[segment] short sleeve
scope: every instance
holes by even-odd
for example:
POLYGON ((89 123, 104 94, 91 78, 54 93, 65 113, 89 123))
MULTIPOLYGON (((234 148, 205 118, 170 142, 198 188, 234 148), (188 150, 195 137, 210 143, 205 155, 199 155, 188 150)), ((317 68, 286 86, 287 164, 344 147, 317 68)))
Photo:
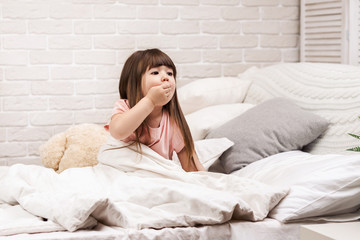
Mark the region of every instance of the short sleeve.
POLYGON ((128 102, 128 100, 124 99, 120 99, 115 102, 114 107, 112 112, 112 116, 118 113, 121 113, 129 110, 130 108, 128 102))
POLYGON ((115 102, 114 107, 112 111, 112 114, 110 119, 106 125, 104 125, 104 128, 107 130, 109 130, 109 124, 111 120, 112 117, 116 114, 125 112, 129 110, 130 109, 129 105, 128 100, 124 99, 120 99, 115 102))
POLYGON ((185 146, 183 137, 180 130, 178 126, 175 125, 174 128, 174 134, 172 140, 173 148, 177 154, 178 153, 185 147, 183 146, 185 146))

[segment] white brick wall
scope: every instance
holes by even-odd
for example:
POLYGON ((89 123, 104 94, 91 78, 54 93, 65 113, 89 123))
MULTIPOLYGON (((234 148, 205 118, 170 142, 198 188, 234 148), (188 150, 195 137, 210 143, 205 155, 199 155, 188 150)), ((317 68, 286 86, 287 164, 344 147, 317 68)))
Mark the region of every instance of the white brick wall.
POLYGON ((180 86, 192 80, 205 77, 235 76, 251 66, 263 66, 278 62, 299 62, 299 0, 48 0, 0 0, 0 165, 16 163, 39 163, 39 146, 53 135, 66 129, 71 125, 82 123, 93 123, 104 124, 110 115, 113 103, 118 97, 118 79, 124 62, 133 51, 146 48, 160 48, 171 56, 178 68, 178 81, 180 86))

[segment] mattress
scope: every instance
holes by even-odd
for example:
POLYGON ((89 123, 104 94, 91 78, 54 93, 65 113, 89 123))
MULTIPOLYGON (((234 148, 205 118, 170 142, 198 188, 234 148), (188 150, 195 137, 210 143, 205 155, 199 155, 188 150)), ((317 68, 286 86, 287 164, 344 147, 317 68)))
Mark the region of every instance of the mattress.
POLYGON ((248 239, 255 240, 269 240, 267 239, 276 240, 300 240, 300 225, 308 224, 307 222, 291 223, 285 223, 287 224, 282 223, 277 220, 271 218, 267 218, 262 221, 254 222, 234 220, 230 222, 231 239, 236 240, 244 240, 248 239))
POLYGON ((56 239, 60 240, 71 239, 77 240, 86 239, 102 240, 103 239, 188 239, 218 239, 227 240, 225 239, 248 240, 250 239, 255 240, 267 239, 278 240, 295 240, 299 239, 300 226, 303 223, 298 223, 284 224, 274 219, 266 218, 264 221, 256 222, 234 220, 223 224, 217 225, 193 227, 179 228, 166 228, 158 230, 154 229, 145 229, 141 230, 125 229, 117 227, 109 227, 99 223, 93 230, 81 230, 73 232, 62 231, 46 233, 28 234, 21 234, 4 237, 0 237, 0 239, 15 240, 23 240, 56 239))
POLYGON ((166 228, 158 230, 154 229, 145 229, 141 230, 129 229, 125 229, 117 227, 109 227, 99 223, 93 230, 80 230, 73 232, 69 232, 65 231, 45 233, 31 234, 21 234, 5 237, 0 237, 0 239, 28 240, 51 239, 72 239, 76 240, 87 239, 101 240, 106 239, 156 239, 231 239, 230 232, 230 226, 226 222, 226 224, 207 226, 179 228, 166 228))

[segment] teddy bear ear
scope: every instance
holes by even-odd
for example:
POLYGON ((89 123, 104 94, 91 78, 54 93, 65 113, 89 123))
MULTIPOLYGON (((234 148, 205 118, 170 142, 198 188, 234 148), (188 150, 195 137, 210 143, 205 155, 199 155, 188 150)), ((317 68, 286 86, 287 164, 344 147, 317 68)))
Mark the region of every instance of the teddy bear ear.
POLYGON ((40 146, 39 150, 41 159, 42 162, 45 167, 51 168, 57 171, 59 167, 59 164, 64 154, 66 145, 66 136, 64 132, 55 135, 48 140, 47 142, 40 146))

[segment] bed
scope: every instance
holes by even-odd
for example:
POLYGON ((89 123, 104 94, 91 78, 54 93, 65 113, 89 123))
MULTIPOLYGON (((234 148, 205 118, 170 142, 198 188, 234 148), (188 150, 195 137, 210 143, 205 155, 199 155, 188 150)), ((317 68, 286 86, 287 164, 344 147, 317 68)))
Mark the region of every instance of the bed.
POLYGON ((120 143, 110 138, 99 152, 99 166, 68 169, 59 174, 39 166, 14 165, 0 168, 0 239, 256 239, 300 239, 300 225, 316 223, 360 221, 360 154, 345 150, 360 145, 359 141, 346 133, 360 133, 360 68, 346 65, 311 63, 285 63, 261 68, 252 68, 237 77, 199 79, 181 87, 178 91, 179 99, 191 130, 200 161, 210 172, 189 174, 183 173, 175 156, 173 162, 166 161, 145 147, 141 158, 135 149, 124 149, 120 143), (135 168, 133 161, 139 161, 135 168), (121 163, 112 159, 122 159, 121 163))

